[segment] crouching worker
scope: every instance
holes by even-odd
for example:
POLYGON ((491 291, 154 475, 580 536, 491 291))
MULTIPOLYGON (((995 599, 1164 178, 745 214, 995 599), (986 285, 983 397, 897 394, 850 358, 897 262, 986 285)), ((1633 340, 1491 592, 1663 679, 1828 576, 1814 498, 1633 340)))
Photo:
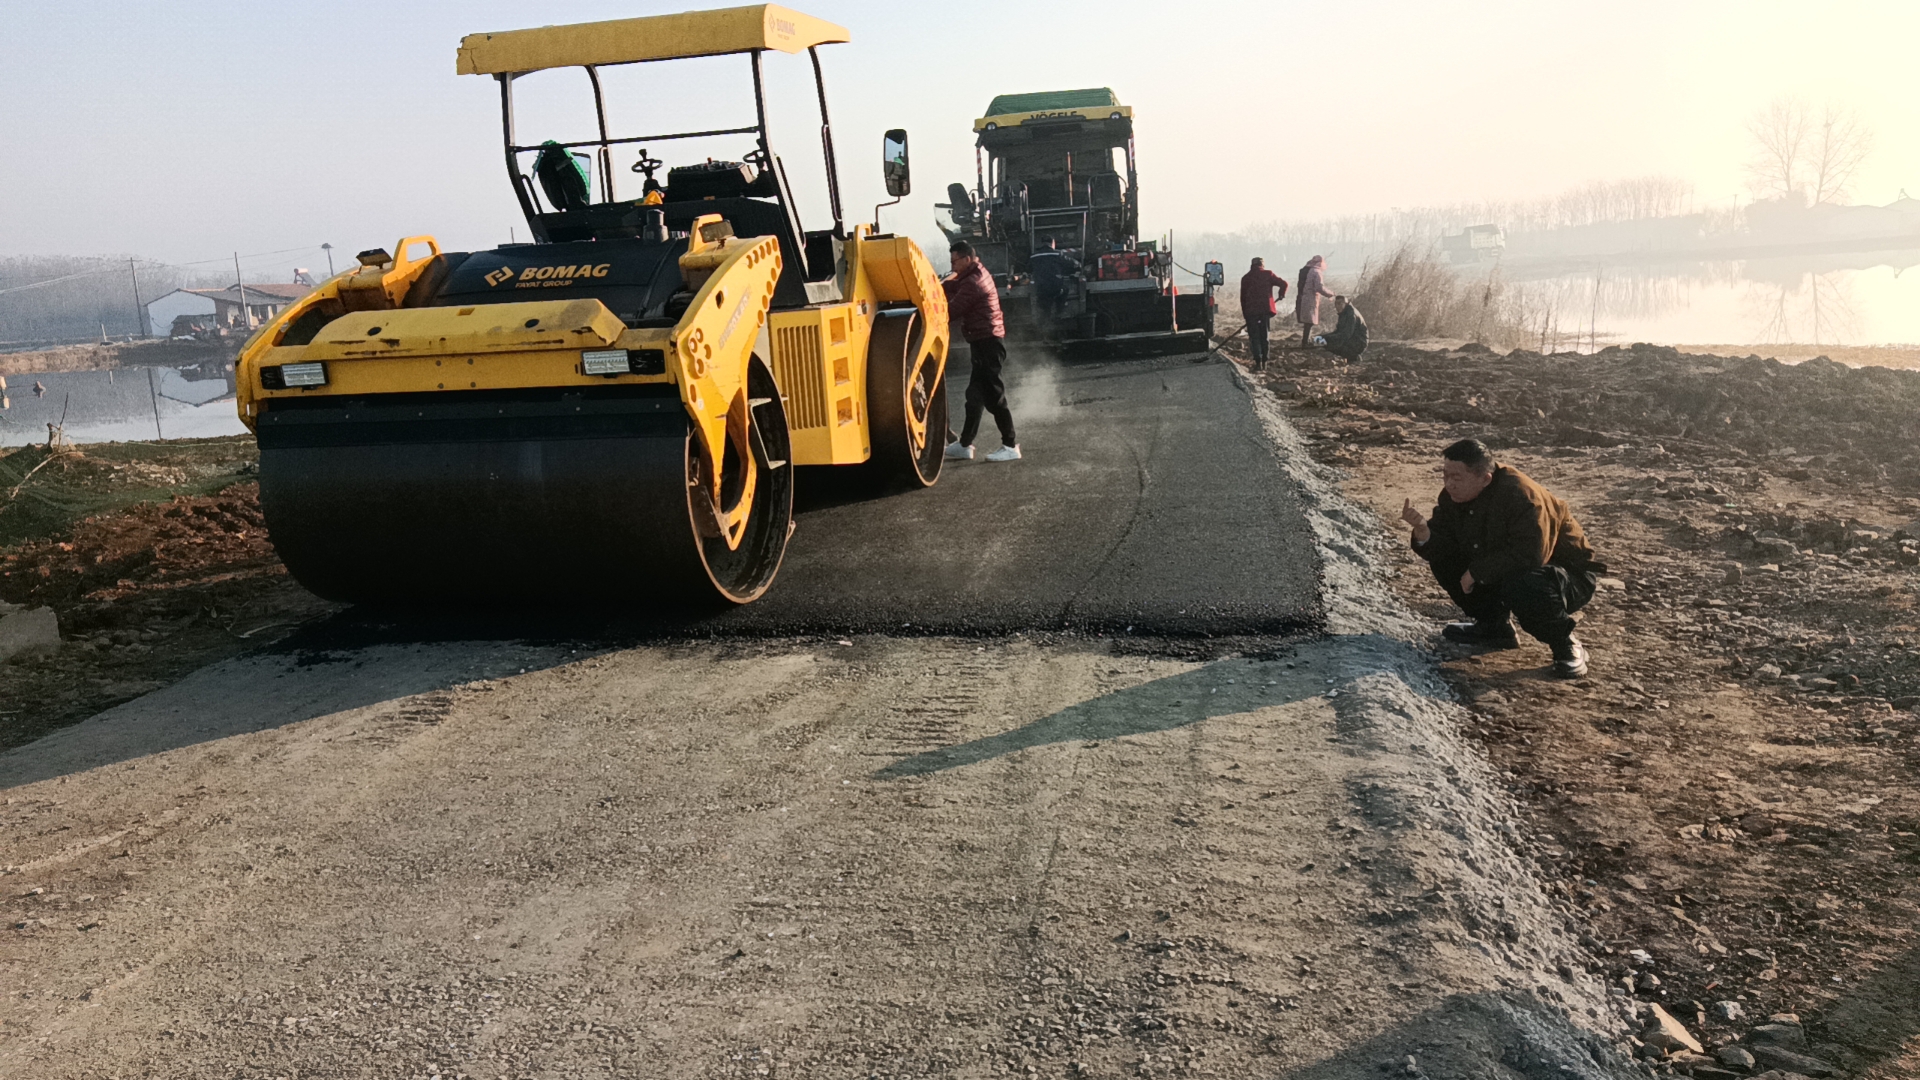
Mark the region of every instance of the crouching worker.
POLYGON ((1429 563, 1441 586, 1470 620, 1447 624, 1442 635, 1451 640, 1498 649, 1518 647, 1511 619, 1552 649, 1554 675, 1578 679, 1587 673, 1587 652, 1574 635, 1574 614, 1592 598, 1598 575, 1604 572, 1566 503, 1517 470, 1496 463, 1486 445, 1469 438, 1448 446, 1442 453, 1444 486, 1429 522, 1406 500, 1402 517, 1412 528, 1413 550, 1429 563))
POLYGON ((1334 302, 1337 314, 1337 326, 1324 337, 1326 348, 1332 353, 1350 362, 1359 362, 1369 342, 1368 328, 1357 308, 1343 295, 1335 295, 1334 302))

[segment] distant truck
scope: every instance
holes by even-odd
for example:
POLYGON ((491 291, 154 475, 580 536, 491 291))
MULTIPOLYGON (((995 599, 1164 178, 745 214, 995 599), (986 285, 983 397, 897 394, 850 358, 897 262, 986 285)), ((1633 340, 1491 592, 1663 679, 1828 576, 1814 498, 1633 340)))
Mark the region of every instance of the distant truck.
POLYGON ((1494 223, 1466 226, 1461 233, 1442 236, 1441 245, 1452 263, 1469 263, 1498 258, 1506 244, 1504 229, 1494 223))
POLYGON ((954 227, 941 226, 951 240, 969 240, 997 281, 1011 336, 1059 342, 1069 356, 1161 355, 1207 349, 1213 329, 1213 289, 1225 280, 1217 262, 1207 266, 1201 291, 1182 294, 1173 281, 1175 266, 1171 245, 1141 240, 1132 109, 1121 104, 1109 88, 997 95, 976 123, 976 184, 950 183, 946 204, 954 227), (1042 312, 1030 262, 1051 241, 1073 266, 1056 311, 1042 312))

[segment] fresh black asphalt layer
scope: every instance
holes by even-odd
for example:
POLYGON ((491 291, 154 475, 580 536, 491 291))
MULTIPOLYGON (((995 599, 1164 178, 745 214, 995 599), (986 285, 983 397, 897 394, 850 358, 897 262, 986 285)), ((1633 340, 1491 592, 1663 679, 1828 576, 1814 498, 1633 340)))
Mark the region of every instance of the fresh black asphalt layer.
MULTIPOLYGON (((1007 364, 1012 405, 1025 459, 1008 464, 983 460, 1000 440, 987 417, 973 461, 950 461, 933 489, 879 498, 849 499, 833 470, 801 470, 797 527, 778 578, 760 601, 709 620, 708 628, 729 633, 882 632, 1004 632, 1023 629, 1061 629, 1144 634, 1238 634, 1298 631, 1317 622, 1318 565, 1299 497, 1281 471, 1248 397, 1225 360, 1195 356, 1064 365, 1035 350, 1016 350, 1007 364)), ((949 394, 956 427, 960 419, 968 360, 959 348, 949 394)))

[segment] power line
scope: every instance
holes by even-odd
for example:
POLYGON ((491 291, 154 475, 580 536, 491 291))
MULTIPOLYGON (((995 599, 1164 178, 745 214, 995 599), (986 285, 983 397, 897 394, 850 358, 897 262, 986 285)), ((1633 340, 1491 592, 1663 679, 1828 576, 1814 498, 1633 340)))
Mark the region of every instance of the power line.
MULTIPOLYGON (((79 272, 23 285, 0 288, 0 295, 33 289, 88 277, 119 272, 117 263, 110 267, 79 272)), ((146 268, 178 268, 226 262, 235 257, 231 256, 177 263, 149 260, 146 268)), ((243 261, 303 251, 318 250, 317 245, 303 245, 298 247, 239 256, 243 261)))
MULTIPOLYGON (((267 252, 248 254, 239 257, 244 260, 271 256, 301 251, 318 250, 320 246, 310 244, 297 247, 267 252)), ((165 264, 172 266, 190 266, 214 263, 225 263, 234 257, 230 255, 206 260, 165 264)))

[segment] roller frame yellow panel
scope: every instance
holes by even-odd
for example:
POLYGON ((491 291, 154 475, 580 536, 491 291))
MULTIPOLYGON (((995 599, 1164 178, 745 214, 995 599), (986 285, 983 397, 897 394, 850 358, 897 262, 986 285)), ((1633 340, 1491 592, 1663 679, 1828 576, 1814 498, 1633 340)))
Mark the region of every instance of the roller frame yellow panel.
POLYGON ((766 49, 796 54, 816 45, 849 42, 848 29, 776 4, 761 5, 467 35, 458 48, 456 66, 458 74, 515 74, 561 67, 596 66, 730 54, 766 49))

